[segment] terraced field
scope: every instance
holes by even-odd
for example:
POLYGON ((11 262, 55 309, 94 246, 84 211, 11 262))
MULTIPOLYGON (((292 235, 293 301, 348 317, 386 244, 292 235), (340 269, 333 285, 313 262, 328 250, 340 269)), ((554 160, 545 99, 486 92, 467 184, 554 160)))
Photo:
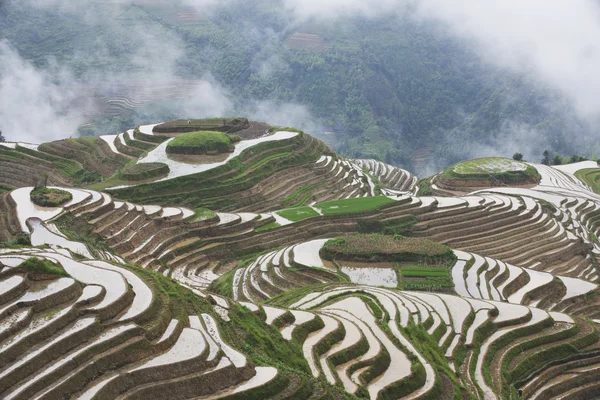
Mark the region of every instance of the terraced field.
POLYGON ((456 164, 436 175, 431 179, 433 193, 443 195, 458 195, 465 194, 483 187, 514 186, 525 187, 529 187, 533 186, 539 182, 541 177, 535 167, 524 162, 497 157, 490 157, 463 161, 456 164))
POLYGON ((3 192, 0 199, 0 392, 5 399, 477 399, 593 399, 600 393, 600 319, 599 272, 600 196, 590 188, 597 171, 587 162, 556 168, 526 163, 519 171, 535 169, 539 184, 478 186, 475 191, 448 196, 452 190, 432 186, 433 191, 447 196, 417 196, 417 178, 404 170, 373 160, 346 160, 331 152, 323 143, 302 132, 272 130, 270 135, 244 137, 224 159, 173 159, 164 152, 171 137, 153 131, 156 124, 138 127, 118 135, 66 140, 39 145, 7 144, 0 147, 3 192), (31 203, 29 193, 46 173, 49 185, 68 191, 73 199, 59 207, 39 207, 31 203))

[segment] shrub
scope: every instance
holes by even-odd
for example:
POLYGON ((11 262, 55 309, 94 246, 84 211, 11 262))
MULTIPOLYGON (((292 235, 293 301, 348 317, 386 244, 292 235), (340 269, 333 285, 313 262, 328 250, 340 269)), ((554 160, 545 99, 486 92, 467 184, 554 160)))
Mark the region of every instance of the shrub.
POLYGON ((203 154, 218 154, 228 152, 232 152, 234 148, 231 137, 223 133, 214 131, 199 131, 195 132, 192 132, 179 136, 168 143, 166 150, 167 153, 176 154, 200 155, 203 154))
POLYGON ((512 158, 517 161, 521 161, 523 160, 523 156, 522 153, 518 153, 518 152, 514 154, 512 158))

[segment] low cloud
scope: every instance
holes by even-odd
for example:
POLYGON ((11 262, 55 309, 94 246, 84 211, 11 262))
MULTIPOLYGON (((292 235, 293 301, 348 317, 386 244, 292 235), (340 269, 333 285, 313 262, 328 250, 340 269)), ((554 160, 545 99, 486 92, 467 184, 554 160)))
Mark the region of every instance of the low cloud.
POLYGON ((303 21, 313 19, 322 20, 342 18, 359 16, 364 17, 380 17, 398 11, 398 7, 406 6, 406 1, 392 0, 283 0, 284 7, 288 12, 292 12, 298 20, 303 21))
POLYGON ((92 104, 81 94, 81 88, 76 85, 69 71, 61 68, 53 63, 45 70, 36 69, 32 64, 23 59, 9 43, 0 41, 0 129, 9 141, 38 142, 54 140, 76 135, 77 129, 85 120, 86 113, 90 111, 92 104))
POLYGON ((182 100, 181 117, 203 116, 208 117, 219 117, 224 116, 232 112, 233 107, 233 103, 225 89, 217 82, 213 78, 211 74, 203 76, 203 80, 197 83, 187 99, 182 100))
POLYGON ((488 2, 453 0, 283 0, 284 6, 300 20, 327 20, 351 17, 373 18, 396 15, 400 17, 408 16, 418 21, 434 22, 438 28, 472 46, 483 59, 492 64, 526 76, 532 81, 541 83, 559 91, 569 99, 580 116, 590 121, 597 122, 600 116, 600 80, 596 78, 600 67, 600 3, 593 0, 581 0, 572 2, 539 0, 508 0, 488 2))
POLYGON ((311 114, 307 106, 291 103, 279 103, 271 101, 257 102, 246 107, 244 114, 250 115, 252 119, 266 122, 275 125, 304 129, 312 131, 318 126, 311 114))
MULTIPOLYGON (((280 0, 282 25, 276 33, 272 27, 240 21, 242 30, 258 44, 249 71, 262 79, 269 79, 273 75, 291 73, 287 59, 275 54, 283 32, 288 33, 294 30, 298 23, 315 20, 320 22, 357 17, 370 18, 407 18, 435 27, 438 33, 456 38, 471 48, 488 63, 526 77, 527 87, 532 84, 561 93, 578 116, 589 123, 600 125, 600 80, 595 78, 600 66, 600 6, 595 0, 582 0, 574 2, 548 2, 543 0, 487 2, 451 0, 280 0)), ((189 116, 223 116, 237 114, 277 124, 297 126, 314 132, 319 129, 307 106, 275 101, 243 100, 228 91, 209 74, 181 85, 178 100, 171 103, 158 91, 165 87, 179 85, 184 79, 177 74, 177 64, 185 53, 185 44, 177 35, 167 32, 151 19, 141 23, 123 23, 112 14, 100 12, 96 2, 89 0, 23 0, 27 5, 76 12, 82 15, 86 24, 102 26, 104 30, 129 38, 124 44, 133 48, 123 64, 129 67, 119 71, 110 71, 94 66, 111 57, 112 51, 102 43, 92 43, 76 50, 67 62, 77 66, 77 57, 86 58, 87 71, 78 71, 78 76, 50 61, 42 68, 33 66, 5 43, 0 51, 3 64, 0 68, 1 96, 0 127, 11 140, 17 133, 31 140, 47 140, 75 135, 77 125, 85 121, 93 105, 81 99, 93 97, 94 92, 106 96, 120 96, 136 98, 140 92, 153 94, 139 101, 147 104, 157 99, 166 115, 189 116), (31 115, 37 115, 40 121, 23 123, 31 115), (85 90, 78 82, 86 82, 85 90)), ((535 153, 545 142, 536 127, 505 122, 500 133, 486 145, 471 146, 467 156, 501 153, 510 156, 514 151, 535 153), (537 148, 528 149, 533 142, 537 148)), ((179 2, 209 14, 223 7, 234 7, 243 0, 183 0, 179 2)), ((554 103, 550 108, 563 115, 568 111, 554 103)), ((206 56, 220 50, 206 47, 206 56)), ((115 1, 126 9, 129 1, 115 1)))

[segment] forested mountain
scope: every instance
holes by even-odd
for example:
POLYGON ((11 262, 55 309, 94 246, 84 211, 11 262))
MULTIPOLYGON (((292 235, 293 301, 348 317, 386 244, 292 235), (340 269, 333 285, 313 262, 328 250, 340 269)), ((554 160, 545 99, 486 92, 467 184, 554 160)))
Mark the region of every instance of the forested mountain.
MULTIPOLYGON (((86 110, 86 123, 78 130, 85 135, 116 133, 147 120, 168 120, 203 113, 208 117, 243 115, 301 127, 323 139, 341 153, 353 157, 370 157, 408 168, 423 175, 466 157, 489 155, 491 149, 507 157, 518 151, 536 160, 544 149, 566 153, 595 151, 585 140, 571 141, 568 137, 588 138, 593 129, 575 115, 568 104, 557 92, 485 63, 468 44, 449 35, 444 26, 400 16, 372 18, 348 18, 329 22, 297 21, 284 12, 278 1, 234 1, 205 12, 182 4, 147 1, 129 3, 85 1, 69 7, 68 2, 6 1, 0 3, 0 36, 37 68, 70 72, 77 92, 68 106, 76 106, 91 98, 95 101, 86 110)), ((3 130, 8 138, 19 134, 3 130)))

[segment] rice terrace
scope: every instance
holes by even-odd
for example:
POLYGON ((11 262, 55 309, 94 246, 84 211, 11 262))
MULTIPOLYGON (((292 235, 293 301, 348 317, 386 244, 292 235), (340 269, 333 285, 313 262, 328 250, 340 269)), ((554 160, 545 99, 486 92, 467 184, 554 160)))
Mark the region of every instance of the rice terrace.
POLYGON ((600 394, 600 201, 597 162, 585 161, 558 167, 497 158, 466 160, 421 181, 412 173, 376 160, 342 158, 320 140, 300 130, 239 119, 183 120, 134 127, 116 135, 59 140, 43 144, 0 143, 0 397, 4 399, 348 399, 448 399, 590 399, 600 394))

